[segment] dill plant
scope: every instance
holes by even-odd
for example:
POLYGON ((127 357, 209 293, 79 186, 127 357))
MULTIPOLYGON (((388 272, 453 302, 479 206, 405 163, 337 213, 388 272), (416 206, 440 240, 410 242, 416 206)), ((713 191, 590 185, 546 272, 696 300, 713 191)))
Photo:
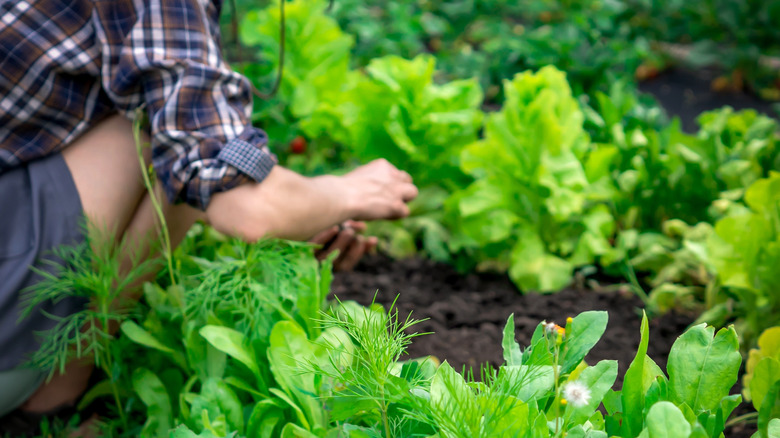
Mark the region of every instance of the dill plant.
POLYGON ((22 293, 21 303, 23 308, 20 318, 28 317, 47 301, 55 302, 67 298, 82 300, 87 304, 83 309, 63 317, 46 315, 56 320, 54 327, 42 333, 41 347, 30 357, 29 366, 47 371, 49 380, 57 373, 63 374, 68 363, 91 357, 96 367, 104 372, 123 427, 128 428, 126 412, 122 402, 120 383, 123 370, 121 354, 112 343, 116 338, 114 334, 123 321, 127 320, 137 305, 130 293, 140 287, 142 280, 157 268, 156 252, 161 251, 166 259, 171 282, 175 284, 171 242, 161 203, 156 196, 153 184, 153 171, 147 166, 143 157, 144 144, 141 140, 141 125, 143 113, 139 108, 135 115, 132 130, 145 189, 150 197, 156 214, 157 231, 161 244, 151 235, 132 241, 125 235, 118 239, 115 231, 100 228, 84 219, 83 228, 84 241, 74 245, 63 245, 50 251, 52 256, 41 261, 49 270, 32 268, 42 280, 22 293), (148 247, 145 252, 138 249, 148 247))
POLYGON ((410 314, 403 320, 399 318, 395 297, 386 314, 373 304, 369 307, 349 306, 337 299, 339 306, 330 312, 323 312, 319 321, 323 329, 339 328, 345 331, 356 346, 354 350, 346 351, 338 345, 325 345, 328 354, 329 366, 325 367, 314 363, 307 364, 310 370, 331 379, 335 382, 332 395, 337 398, 345 398, 352 406, 373 408, 364 413, 354 412, 356 417, 364 416, 363 420, 369 423, 377 421, 386 438, 397 436, 394 432, 402 429, 410 419, 402 410, 399 415, 391 416, 391 408, 393 404, 403 405, 410 398, 409 390, 422 385, 426 379, 424 373, 406 372, 402 366, 399 370, 399 361, 413 338, 430 333, 410 333, 411 327, 425 320, 414 320, 410 314), (347 364, 342 360, 346 354, 347 364))
POLYGON ((127 295, 154 266, 154 259, 131 251, 127 239, 122 239, 115 245, 110 233, 85 225, 85 241, 76 245, 65 245, 52 250, 53 257, 43 261, 51 270, 32 269, 43 278, 37 284, 22 293, 22 302, 24 309, 20 318, 27 318, 43 303, 49 301, 55 302, 67 298, 83 300, 87 304, 83 309, 63 317, 49 316, 57 321, 54 327, 42 333, 41 347, 32 355, 29 365, 47 371, 49 380, 58 372, 64 374, 65 367, 70 361, 92 357, 95 363, 109 378, 111 391, 123 425, 127 425, 118 385, 121 363, 117 359, 119 352, 112 348, 115 328, 131 313, 134 303, 127 295), (132 267, 126 271, 127 256, 132 267))

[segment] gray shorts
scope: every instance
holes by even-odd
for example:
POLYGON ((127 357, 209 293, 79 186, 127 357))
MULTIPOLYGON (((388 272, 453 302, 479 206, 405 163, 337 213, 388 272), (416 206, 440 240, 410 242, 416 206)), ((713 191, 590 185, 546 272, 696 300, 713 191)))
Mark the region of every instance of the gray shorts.
MULTIPOLYGON (((64 299, 54 303, 45 303, 28 318, 19 321, 20 310, 19 301, 21 291, 40 281, 40 276, 30 270, 30 266, 51 270, 50 266, 39 262, 44 258, 52 258, 51 251, 62 245, 83 242, 82 209, 80 199, 71 175, 60 153, 56 154, 13 169, 0 173, 0 373, 20 368, 29 356, 39 348, 36 332, 44 331, 52 327, 56 322, 44 313, 59 316, 65 316, 81 309, 87 303, 80 299, 64 299)), ((6 392, 1 387, 0 393, 6 392)))

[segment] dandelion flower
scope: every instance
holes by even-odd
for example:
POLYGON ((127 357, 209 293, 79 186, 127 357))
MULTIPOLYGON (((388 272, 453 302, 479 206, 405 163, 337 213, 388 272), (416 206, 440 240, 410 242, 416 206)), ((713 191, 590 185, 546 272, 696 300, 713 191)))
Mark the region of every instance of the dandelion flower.
POLYGON ((567 384, 563 389, 563 398, 567 400, 573 407, 581 407, 587 405, 591 398, 591 392, 585 385, 577 381, 575 381, 567 384))

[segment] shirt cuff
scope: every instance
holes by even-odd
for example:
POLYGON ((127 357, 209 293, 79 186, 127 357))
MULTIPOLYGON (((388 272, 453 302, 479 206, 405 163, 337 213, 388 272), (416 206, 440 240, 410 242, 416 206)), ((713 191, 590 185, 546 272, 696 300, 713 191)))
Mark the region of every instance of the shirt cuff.
POLYGON ((260 182, 265 179, 272 169, 277 163, 275 156, 268 151, 267 147, 259 147, 247 141, 240 138, 234 138, 225 144, 216 158, 232 166, 255 181, 260 182))

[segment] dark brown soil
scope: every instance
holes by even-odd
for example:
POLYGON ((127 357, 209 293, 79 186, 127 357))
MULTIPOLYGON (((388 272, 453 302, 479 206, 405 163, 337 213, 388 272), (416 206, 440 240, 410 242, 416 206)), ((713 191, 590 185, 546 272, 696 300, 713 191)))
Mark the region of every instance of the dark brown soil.
POLYGON ((737 110, 748 109, 754 109, 760 113, 776 118, 779 114, 774 109, 774 104, 746 92, 717 92, 712 90, 710 83, 722 73, 714 69, 705 68, 696 70, 687 68, 677 67, 664 72, 657 77, 639 84, 640 91, 653 95, 670 116, 679 117, 683 128, 686 132, 696 132, 699 128, 696 119, 702 112, 721 108, 727 105, 737 110))
MULTIPOLYGON (((332 290, 340 300, 354 300, 363 305, 370 304, 376 291, 376 301, 387 306, 399 295, 396 305, 402 319, 411 311, 416 319, 429 318, 415 327, 416 332, 432 332, 436 334, 416 338, 408 350, 411 357, 431 355, 449 362, 455 369, 472 368, 477 376, 481 364, 496 366, 502 362, 501 338, 508 315, 514 313, 517 340, 523 347, 527 345, 536 326, 542 320, 563 322, 569 316, 574 316, 586 310, 607 310, 609 315, 609 324, 603 337, 586 359, 590 364, 606 358, 619 361, 619 375, 616 387, 620 387, 623 375, 634 356, 639 340, 642 302, 632 294, 623 292, 600 292, 582 289, 568 289, 552 295, 520 294, 506 276, 491 274, 460 275, 451 267, 426 260, 414 259, 393 261, 383 255, 367 257, 354 272, 336 274, 332 290)), ((664 370, 669 350, 676 339, 694 319, 692 315, 668 314, 651 320, 649 354, 664 370)), ((738 431, 732 428, 726 437, 749 437, 756 430, 753 425, 738 431)), ((738 413, 749 412, 743 404, 738 413)), ((733 391, 741 390, 738 383, 733 391)))

